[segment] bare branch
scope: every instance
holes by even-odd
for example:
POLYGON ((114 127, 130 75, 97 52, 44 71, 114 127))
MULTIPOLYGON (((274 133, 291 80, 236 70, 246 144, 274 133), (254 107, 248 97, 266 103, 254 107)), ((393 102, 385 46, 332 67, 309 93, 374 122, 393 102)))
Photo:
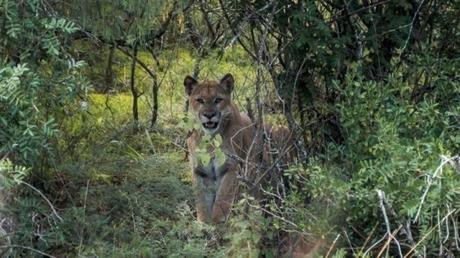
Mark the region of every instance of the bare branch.
POLYGON ((24 181, 21 181, 21 183, 27 186, 36 192, 46 201, 53 212, 53 213, 62 223, 63 219, 58 213, 49 199, 38 189, 32 185, 24 181))

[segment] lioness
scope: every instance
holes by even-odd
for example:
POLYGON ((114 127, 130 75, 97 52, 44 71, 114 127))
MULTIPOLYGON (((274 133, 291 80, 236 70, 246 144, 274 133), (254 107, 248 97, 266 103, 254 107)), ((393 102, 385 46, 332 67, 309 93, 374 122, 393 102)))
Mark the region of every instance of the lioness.
POLYGON ((193 180, 196 191, 196 207, 198 220, 207 223, 217 223, 225 220, 229 213, 236 193, 236 180, 242 161, 251 161, 258 148, 252 148, 255 135, 255 126, 248 116, 240 113, 230 97, 234 86, 234 79, 231 74, 227 74, 219 81, 208 81, 198 82, 189 75, 184 80, 185 91, 188 96, 190 108, 201 125, 201 130, 194 130, 187 140, 190 160, 193 172, 193 180), (208 164, 203 164, 197 159, 196 150, 204 134, 221 135, 222 140, 221 149, 225 156, 225 161, 219 165, 213 157, 208 164))

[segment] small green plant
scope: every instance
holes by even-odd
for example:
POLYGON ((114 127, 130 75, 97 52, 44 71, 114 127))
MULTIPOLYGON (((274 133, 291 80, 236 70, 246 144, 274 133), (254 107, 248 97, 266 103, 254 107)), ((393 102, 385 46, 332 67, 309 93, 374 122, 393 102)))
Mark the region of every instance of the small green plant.
POLYGON ((5 190, 7 191, 16 186, 22 183, 23 179, 27 176, 29 169, 26 168, 22 166, 16 165, 13 164, 10 160, 6 158, 7 159, 1 159, 0 162, 0 190, 5 190))
POLYGON ((254 197, 244 194, 243 195, 240 200, 235 204, 234 211, 231 218, 230 217, 229 225, 225 227, 225 235, 228 241, 226 245, 226 257, 247 257, 254 258, 258 257, 262 254, 268 255, 270 257, 269 253, 273 254, 273 250, 267 248, 261 247, 261 243, 264 236, 265 219, 263 218, 262 213, 254 197))
MULTIPOLYGON (((210 135, 212 134, 202 134, 200 140, 199 144, 196 150, 196 154, 197 162, 201 163, 204 166, 210 166, 211 161, 216 162, 217 166, 222 166, 226 159, 225 155, 221 148, 223 141, 221 134, 210 135)), ((189 117, 194 117, 192 113, 187 116, 184 116, 181 120, 179 127, 183 128, 184 130, 189 131, 193 130, 199 133, 202 131, 200 123, 195 119, 189 117)))
POLYGON ((217 166, 222 166, 225 161, 225 155, 221 149, 222 142, 222 138, 219 134, 213 135, 205 134, 207 135, 202 136, 200 143, 197 149, 196 148, 197 154, 197 158, 198 162, 205 166, 209 166, 211 161, 216 162, 217 166))

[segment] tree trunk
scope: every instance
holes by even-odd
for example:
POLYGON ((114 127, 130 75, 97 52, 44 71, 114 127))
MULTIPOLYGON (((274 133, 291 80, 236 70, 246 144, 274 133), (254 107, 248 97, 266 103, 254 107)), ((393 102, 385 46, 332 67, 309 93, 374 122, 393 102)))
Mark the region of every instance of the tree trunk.
POLYGON ((112 66, 113 62, 114 51, 115 49, 115 45, 112 45, 110 48, 108 57, 107 62, 107 66, 105 72, 105 79, 104 77, 105 85, 105 93, 108 93, 109 90, 113 88, 114 84, 114 78, 112 66))
POLYGON ((158 110, 159 106, 158 101, 158 96, 159 86, 156 77, 151 79, 153 80, 152 88, 152 99, 153 103, 152 108, 152 115, 150 127, 153 128, 157 120, 158 116, 158 110))
POLYGON ((132 106, 133 120, 133 128, 135 132, 137 132, 139 128, 139 124, 138 103, 138 96, 139 98, 135 84, 135 77, 136 61, 137 57, 138 47, 137 43, 136 43, 133 48, 133 55, 132 59, 131 70, 130 87, 133 98, 132 106))

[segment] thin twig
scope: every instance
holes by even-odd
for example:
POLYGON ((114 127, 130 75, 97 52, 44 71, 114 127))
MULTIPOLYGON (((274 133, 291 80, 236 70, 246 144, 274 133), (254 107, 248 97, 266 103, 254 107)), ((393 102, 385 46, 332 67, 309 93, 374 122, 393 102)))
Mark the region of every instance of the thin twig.
POLYGON ((347 241, 349 245, 351 252, 352 250, 353 256, 353 257, 357 257, 357 256, 354 249, 355 249, 352 244, 348 235, 347 231, 344 228, 343 230, 344 234, 347 241))
MULTIPOLYGON (((86 213, 87 199, 89 187, 90 180, 88 178, 86 185, 85 195, 84 199, 83 212, 83 223, 86 224, 86 213)), ((80 241, 78 251, 79 255, 81 250, 81 249, 83 245, 83 238, 84 228, 86 227, 81 227, 80 236, 80 241)))
POLYGON ((377 222, 373 228, 369 235, 366 239, 359 253, 362 253, 364 249, 374 233, 377 228, 377 226, 381 223, 377 222))
POLYGON ((39 194, 48 204, 52 210, 54 215, 62 222, 63 220, 61 216, 59 215, 51 202, 40 190, 28 183, 24 181, 21 181, 21 183, 27 186, 39 194))
POLYGON ((425 0, 421 0, 421 1, 412 19, 408 36, 407 37, 404 45, 401 51, 399 56, 403 55, 402 54, 406 48, 411 37, 415 21, 415 20, 418 16, 420 10, 425 0))
POLYGON ((369 252, 376 246, 385 239, 387 234, 385 232, 385 234, 382 238, 377 241, 372 245, 364 252, 363 257, 366 257, 368 252, 369 252))
POLYGON ((340 232, 334 240, 325 257, 328 258, 336 243, 341 236, 340 232))
MULTIPOLYGON (((412 233, 410 229, 410 220, 407 221, 407 223, 404 223, 400 221, 395 211, 387 200, 385 195, 382 195, 383 199, 382 200, 385 207, 389 212, 392 217, 394 217, 394 218, 399 225, 400 226, 402 226, 401 231, 402 234, 406 235, 407 240, 408 240, 411 245, 415 245, 415 242, 412 236, 412 233)), ((418 255, 416 256, 420 257, 422 256, 418 255)))
POLYGON ((295 228, 299 228, 299 226, 293 222, 284 218, 262 207, 256 206, 257 205, 252 205, 248 203, 248 205, 254 208, 259 209, 276 218, 281 220, 282 221, 295 227, 295 228))
MULTIPOLYGON (((400 245, 398 240, 392 235, 391 230, 384 203, 385 195, 385 194, 383 191, 379 190, 377 190, 380 205, 384 218, 387 231, 387 234, 389 238, 387 242, 389 245, 389 241, 390 243, 392 238, 393 239, 397 245, 399 254, 401 258, 403 256, 402 253, 400 245)), ((398 229, 398 231, 402 226, 401 224, 398 229)), ((380 255, 381 254, 377 255, 380 256, 380 255)))
POLYGON ((0 246, 0 249, 2 249, 19 248, 29 250, 35 252, 44 256, 52 258, 56 258, 55 256, 45 253, 39 250, 35 249, 31 247, 19 245, 8 245, 4 246, 0 246))
POLYGON ((434 230, 439 226, 440 226, 440 223, 443 223, 452 213, 459 211, 456 209, 454 209, 450 212, 445 216, 444 216, 442 220, 431 228, 412 248, 408 251, 404 257, 405 258, 410 256, 411 254, 431 233, 434 230))
POLYGON ((430 188, 433 183, 433 179, 439 176, 438 175, 438 174, 442 174, 442 170, 444 165, 452 160, 459 158, 456 156, 450 158, 443 156, 441 156, 442 161, 441 163, 438 167, 435 172, 432 176, 429 175, 427 179, 428 184, 421 198, 421 201, 419 205, 418 210, 414 219, 414 222, 416 222, 419 218, 422 206, 424 202, 430 188))
MULTIPOLYGON (((397 229, 389 234, 388 239, 385 243, 383 247, 381 249, 376 257, 378 258, 382 255, 383 251, 387 249, 388 245, 390 244, 392 239, 396 241, 396 238, 394 237, 399 231, 402 227, 401 224, 397 229)), ((402 257, 402 254, 398 243, 399 250, 400 254, 400 257, 402 257)))

